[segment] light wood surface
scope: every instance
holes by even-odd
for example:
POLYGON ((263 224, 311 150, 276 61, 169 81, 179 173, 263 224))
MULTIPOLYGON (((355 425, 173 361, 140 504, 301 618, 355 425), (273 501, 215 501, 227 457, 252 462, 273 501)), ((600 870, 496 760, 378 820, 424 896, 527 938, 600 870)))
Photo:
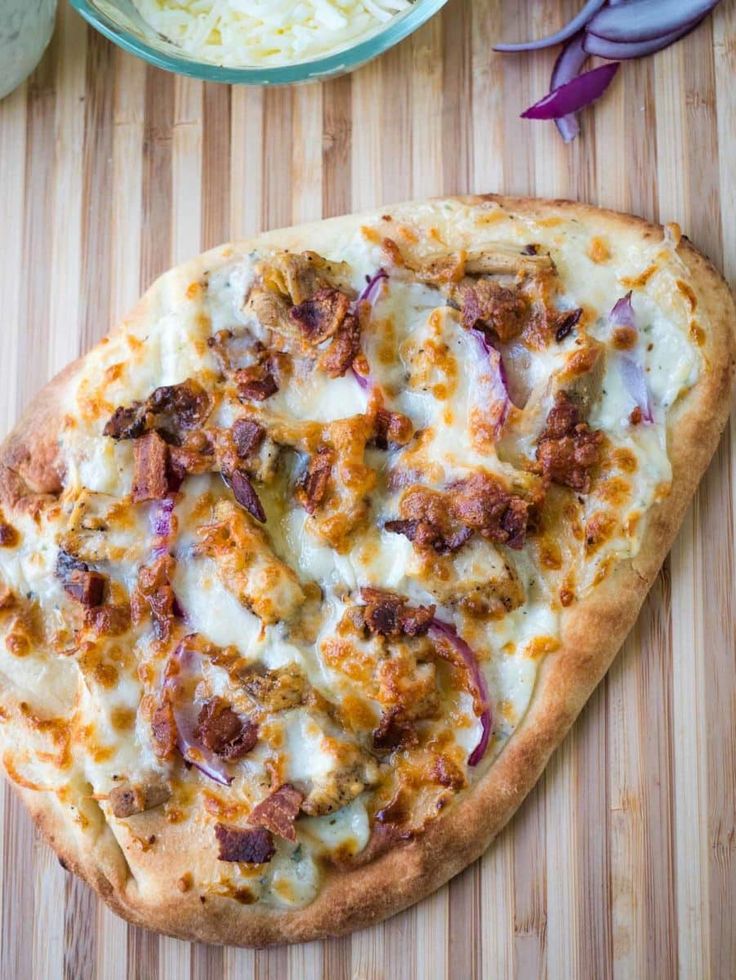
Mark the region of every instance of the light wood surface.
MULTIPOLYGON (((401 46, 350 77, 296 89, 228 89, 163 74, 113 48, 64 6, 53 45, 29 83, 0 105, 0 428, 6 432, 36 388, 106 331, 160 271, 204 248, 258 230, 414 197, 474 190, 579 198, 663 220, 677 219, 690 237, 736 282, 736 2, 726 0, 690 38, 652 59, 625 65, 603 102, 585 116, 583 139, 566 148, 551 124, 520 121, 518 111, 544 93, 554 54, 494 57, 492 40, 546 32, 573 12, 580 0, 450 0, 443 13, 401 46)), ((0 867, 3 980, 70 978, 316 978, 576 978, 731 978, 736 972, 736 665, 733 434, 726 435, 630 640, 534 792, 485 858, 427 901, 382 925, 340 940, 260 953, 190 945, 126 926, 60 867, 7 787, 0 787, 0 867)))

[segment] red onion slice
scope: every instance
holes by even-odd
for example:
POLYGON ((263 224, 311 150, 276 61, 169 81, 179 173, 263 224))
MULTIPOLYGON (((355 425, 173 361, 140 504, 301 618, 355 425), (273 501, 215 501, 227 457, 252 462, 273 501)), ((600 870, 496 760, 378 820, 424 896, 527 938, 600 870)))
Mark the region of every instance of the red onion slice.
POLYGON ((609 313, 609 318, 610 322, 618 326, 626 326, 636 329, 633 307, 631 301, 632 291, 629 291, 626 295, 619 299, 609 313))
POLYGON ((640 42, 659 39, 666 35, 691 27, 699 20, 715 8, 720 0, 636 0, 636 2, 625 3, 603 9, 594 15, 587 25, 588 32, 611 41, 620 42, 640 42))
MULTIPOLYGON (((568 82, 579 74, 588 57, 583 48, 583 36, 582 32, 567 42, 556 61, 552 73, 550 83, 550 90, 553 90, 568 82)), ((576 114, 572 113, 555 120, 557 128, 565 142, 571 142, 579 133, 579 125, 576 114)))
POLYGON ((484 333, 473 327, 470 331, 475 338, 487 361, 488 370, 485 375, 487 379, 493 403, 492 410, 494 417, 494 430, 498 435, 506 420, 512 404, 509 396, 507 379, 501 355, 492 345, 484 333))
POLYGON ((628 355, 621 355, 618 361, 622 379, 629 393, 641 411, 643 422, 650 423, 654 420, 649 393, 644 372, 640 364, 628 355))
POLYGON ((367 301, 373 303, 378 297, 384 280, 388 280, 388 274, 383 268, 379 268, 373 276, 368 277, 366 285, 358 296, 356 303, 367 301))
POLYGON ((494 46, 493 50, 500 52, 519 52, 543 49, 564 42, 576 33, 602 8, 606 0, 587 0, 581 11, 557 32, 535 41, 501 44, 494 46))
POLYGON ((620 62, 612 62, 583 73, 556 88, 539 101, 522 113, 522 118, 537 119, 559 119, 583 108, 600 98, 609 86, 620 66, 620 62))
POLYGON ((669 33, 653 40, 638 42, 620 42, 610 41, 592 34, 586 34, 584 41, 585 51, 589 54, 612 60, 630 60, 653 54, 669 46, 689 34, 702 20, 698 20, 689 27, 682 30, 669 33))
POLYGON ((178 645, 171 656, 178 666, 177 672, 167 672, 163 686, 171 697, 172 709, 177 730, 177 748, 185 761, 219 784, 229 786, 233 780, 222 761, 197 740, 195 734, 199 712, 197 702, 191 701, 187 702, 182 683, 184 679, 192 679, 199 666, 200 656, 184 638, 178 645))
POLYGON ((485 677, 476 655, 471 648, 459 635, 453 625, 435 618, 430 625, 430 633, 443 638, 450 644, 467 669, 472 689, 475 712, 479 717, 482 731, 480 739, 468 757, 468 766, 476 766, 481 761, 487 749, 492 732, 493 724, 487 685, 485 677))

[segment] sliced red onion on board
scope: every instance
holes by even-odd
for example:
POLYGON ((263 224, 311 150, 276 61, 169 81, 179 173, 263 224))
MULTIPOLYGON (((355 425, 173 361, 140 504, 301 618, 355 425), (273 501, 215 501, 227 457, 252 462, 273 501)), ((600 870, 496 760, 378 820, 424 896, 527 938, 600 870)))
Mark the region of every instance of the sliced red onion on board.
POLYGON ((430 626, 430 635, 440 636, 450 644, 467 669, 472 689, 475 711, 479 717, 482 731, 480 739, 468 757, 468 766, 475 766, 481 761, 487 749, 491 736, 493 725, 489 696, 486 679, 477 657, 471 648, 459 635, 453 625, 434 618, 430 626))
POLYGON ((632 291, 630 291, 617 301, 609 313, 609 318, 610 322, 618 326, 627 326, 636 329, 633 307, 631 301, 632 291))
POLYGON ((567 40, 584 27, 589 20, 602 8, 606 0, 587 0, 581 11, 557 32, 535 41, 501 44, 494 46, 495 51, 507 53, 537 50, 553 46, 567 40))
MULTIPOLYGON (((553 90, 570 81, 579 74, 588 56, 583 47, 583 36, 582 32, 570 40, 562 50, 555 63, 550 82, 550 90, 553 90)), ((557 128, 565 142, 570 142, 576 138, 579 133, 579 124, 575 113, 571 113, 555 120, 557 128)))
POLYGON ((620 66, 620 62, 612 62, 580 74, 556 88, 539 101, 522 113, 522 118, 550 120, 562 118, 589 105, 600 97, 608 87, 620 66))
POLYGON ((611 41, 622 42, 640 42, 658 39, 664 35, 680 31, 693 25, 717 6, 719 0, 636 0, 636 2, 624 3, 603 9, 594 15, 587 25, 588 32, 611 41))
POLYGON ((628 60, 642 57, 653 54, 667 47, 688 34, 700 24, 702 18, 685 29, 665 34, 652 40, 637 42, 621 42, 611 41, 587 32, 583 43, 585 51, 589 54, 612 60, 628 60))
POLYGON ((649 423, 653 422, 653 416, 650 398, 644 370, 638 362, 628 355, 621 355, 619 359, 619 367, 622 379, 627 390, 641 411, 643 422, 649 423))
POLYGON ((178 664, 178 671, 166 676, 163 687, 171 696, 172 708, 177 730, 177 748, 185 761, 219 784, 229 786, 234 778, 229 774, 223 762, 198 741, 195 736, 199 707, 194 701, 187 701, 183 686, 184 679, 193 680, 200 659, 198 654, 187 642, 186 637, 176 648, 171 657, 178 664))

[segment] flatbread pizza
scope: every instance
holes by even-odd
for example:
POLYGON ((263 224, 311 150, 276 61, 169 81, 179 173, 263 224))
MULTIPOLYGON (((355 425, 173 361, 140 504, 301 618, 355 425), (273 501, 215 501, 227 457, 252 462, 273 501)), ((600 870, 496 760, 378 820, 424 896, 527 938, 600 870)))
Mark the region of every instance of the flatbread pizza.
POLYGON ((488 196, 429 201, 277 231, 210 251, 161 277, 119 327, 42 391, 0 451, 0 752, 3 768, 62 861, 130 921, 189 939, 247 945, 307 940, 376 922, 427 895, 479 856, 521 803, 621 646, 660 567, 728 416, 736 351, 734 301, 722 278, 677 228, 576 204, 488 196))

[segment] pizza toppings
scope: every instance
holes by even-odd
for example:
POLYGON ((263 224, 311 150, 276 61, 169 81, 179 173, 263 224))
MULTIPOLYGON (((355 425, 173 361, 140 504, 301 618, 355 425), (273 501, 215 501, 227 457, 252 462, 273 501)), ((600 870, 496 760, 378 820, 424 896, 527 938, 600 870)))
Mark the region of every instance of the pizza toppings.
MULTIPOLYGON (((58 608, 50 619, 34 590, 0 585, 8 651, 25 655, 49 632, 58 649, 91 678, 86 700, 108 691, 110 728, 142 750, 131 766, 96 744, 88 753, 89 780, 108 817, 126 820, 168 802, 162 820, 208 826, 223 862, 213 880, 229 894, 244 875, 267 903, 289 902, 305 867, 318 878, 323 861, 363 860, 416 834, 475 779, 474 767, 495 757, 527 710, 540 658, 556 646, 561 608, 580 598, 639 534, 648 502, 646 478, 659 464, 664 375, 644 341, 662 344, 644 317, 651 304, 634 298, 642 329, 636 329, 630 293, 606 314, 585 290, 561 279, 548 249, 557 247, 543 229, 516 228, 514 243, 442 250, 443 223, 419 241, 411 225, 393 222, 382 250, 393 262, 391 279, 375 265, 384 227, 364 229, 367 250, 345 249, 355 266, 305 252, 231 256, 186 292, 192 317, 151 327, 153 349, 166 357, 166 377, 190 377, 109 412, 127 391, 146 392, 146 336, 106 353, 105 389, 84 378, 83 410, 70 418, 68 438, 78 448, 64 492, 50 512, 65 531, 56 535, 58 608), (119 496, 120 470, 133 461, 133 492, 119 496), (624 532, 612 512, 622 499, 631 503, 624 532), (361 386, 341 379, 352 368, 361 386)), ((11 546, 0 514, 0 545, 11 546)))
POLYGON ((236 469, 229 474, 228 481, 232 488, 235 499, 249 514, 261 523, 266 523, 266 515, 261 502, 253 486, 244 470, 236 469))
POLYGON ((158 807, 169 800, 171 796, 171 789, 164 783, 156 780, 152 780, 141 784, 126 784, 115 787, 109 794, 109 800, 114 816, 118 818, 127 818, 158 807))
POLYGON ((102 605, 106 588, 106 578, 102 574, 90 570, 87 564, 60 548, 57 558, 56 572, 63 585, 64 590, 76 601, 87 607, 97 607, 102 605))
POLYGON ((304 799, 304 794, 290 784, 284 784, 255 807, 249 815, 249 822, 255 826, 264 828, 277 836, 292 842, 296 841, 296 834, 294 823, 304 799))
POLYGON ((241 759, 254 748, 258 739, 258 730, 256 725, 248 719, 241 718, 222 698, 214 697, 204 703, 199 713, 194 736, 207 749, 222 758, 229 761, 241 759))
POLYGON ((580 412, 577 406, 564 391, 559 391, 556 396, 537 447, 537 458, 546 479, 582 493, 589 493, 591 478, 590 470, 600 462, 603 438, 600 432, 591 430, 587 423, 581 420, 580 412))
POLYGON ((249 828, 243 829, 218 823, 215 827, 215 834, 219 847, 218 856, 221 861, 238 862, 254 865, 260 865, 268 863, 273 857, 275 853, 275 848, 271 832, 263 827, 249 828))
POLYGON ((242 417, 234 422, 232 428, 232 434, 237 454, 242 459, 247 459, 257 452, 263 443, 266 436, 266 429, 257 421, 242 417))
POLYGON ((167 444, 157 432, 150 432, 136 440, 134 451, 134 474, 131 495, 133 501, 137 503, 146 501, 163 499, 169 493, 169 482, 167 474, 169 454, 167 444))

